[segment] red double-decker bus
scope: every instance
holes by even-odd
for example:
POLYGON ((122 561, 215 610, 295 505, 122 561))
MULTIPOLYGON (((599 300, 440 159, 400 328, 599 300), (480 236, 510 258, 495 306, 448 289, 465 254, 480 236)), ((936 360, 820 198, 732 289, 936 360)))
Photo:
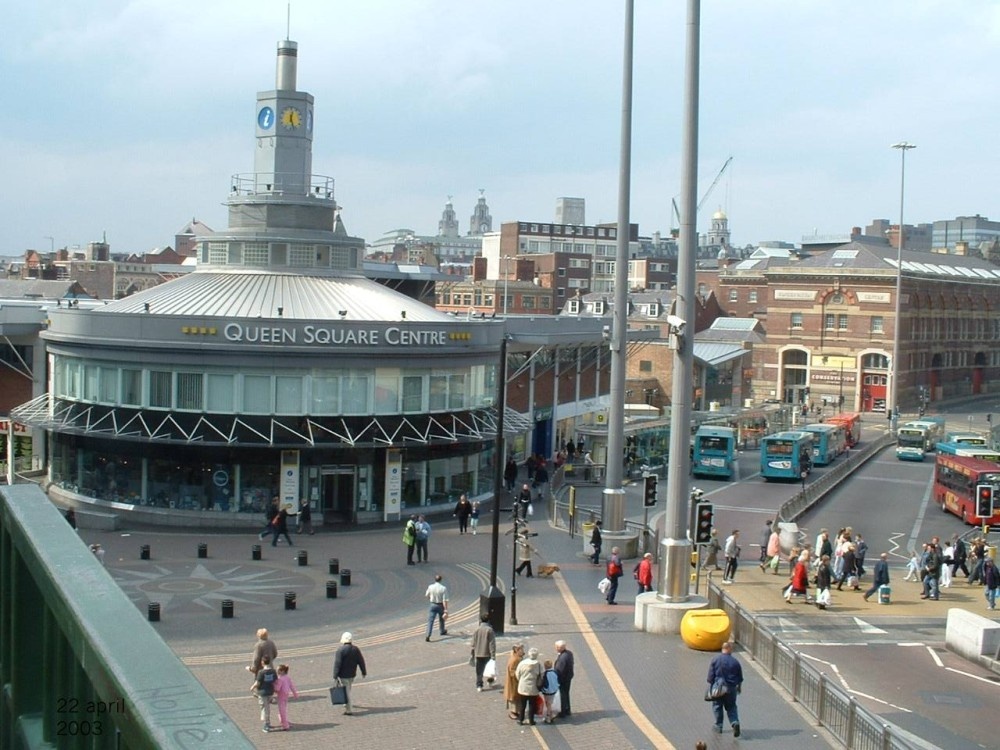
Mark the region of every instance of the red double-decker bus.
POLYGON ((937 454, 934 482, 934 500, 943 511, 953 513, 969 524, 976 525, 987 523, 991 525, 1000 524, 1000 468, 996 463, 972 457, 946 454, 937 454))

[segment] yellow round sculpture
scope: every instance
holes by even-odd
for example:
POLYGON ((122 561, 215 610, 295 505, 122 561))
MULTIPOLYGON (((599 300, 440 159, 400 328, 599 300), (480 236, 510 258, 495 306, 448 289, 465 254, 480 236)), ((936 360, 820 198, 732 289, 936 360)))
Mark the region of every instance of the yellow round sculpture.
POLYGON ((695 650, 708 651, 719 651, 722 645, 728 638, 731 628, 730 619, 724 610, 718 609, 689 610, 682 618, 680 632, 683 640, 687 646, 695 650))

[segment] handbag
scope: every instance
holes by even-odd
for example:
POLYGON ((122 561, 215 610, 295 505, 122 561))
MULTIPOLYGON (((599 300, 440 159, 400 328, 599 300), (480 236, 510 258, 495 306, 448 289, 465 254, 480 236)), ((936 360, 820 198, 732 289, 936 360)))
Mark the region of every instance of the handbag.
POLYGON ((495 680, 496 676, 496 660, 491 658, 486 664, 484 668, 483 675, 486 680, 491 681, 495 680))
POLYGON ((705 701, 711 701, 720 700, 728 694, 729 690, 728 686, 724 679, 720 677, 715 680, 708 688, 705 695, 705 701))
POLYGON ((345 705, 347 702, 346 686, 339 684, 329 688, 330 698, 332 705, 345 705))
POLYGON ((611 580, 605 577, 598 584, 598 589, 600 593, 605 594, 609 591, 611 584, 611 580))

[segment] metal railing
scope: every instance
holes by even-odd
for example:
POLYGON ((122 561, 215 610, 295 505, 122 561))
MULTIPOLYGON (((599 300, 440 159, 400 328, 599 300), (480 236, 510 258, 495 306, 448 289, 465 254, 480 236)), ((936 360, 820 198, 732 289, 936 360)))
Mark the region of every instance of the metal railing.
POLYGON ((0 488, 0 748, 179 749, 250 749, 252 744, 158 635, 39 488, 33 484, 0 488))
POLYGON ((852 696, 841 688, 835 679, 818 670, 799 653, 782 642, 778 636, 757 622, 753 612, 745 610, 714 581, 710 581, 707 589, 708 607, 725 610, 732 624, 731 640, 738 642, 771 679, 778 683, 783 690, 842 744, 851 750, 935 750, 938 746, 927 742, 886 721, 863 706, 852 696))

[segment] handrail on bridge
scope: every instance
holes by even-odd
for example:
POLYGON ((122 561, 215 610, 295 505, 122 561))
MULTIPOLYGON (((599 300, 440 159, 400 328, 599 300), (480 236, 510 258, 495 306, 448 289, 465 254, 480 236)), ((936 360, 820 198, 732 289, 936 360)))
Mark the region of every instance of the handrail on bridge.
POLYGON ((17 485, 0 489, 0 748, 67 748, 250 749, 253 745, 148 623, 37 485, 17 485))

